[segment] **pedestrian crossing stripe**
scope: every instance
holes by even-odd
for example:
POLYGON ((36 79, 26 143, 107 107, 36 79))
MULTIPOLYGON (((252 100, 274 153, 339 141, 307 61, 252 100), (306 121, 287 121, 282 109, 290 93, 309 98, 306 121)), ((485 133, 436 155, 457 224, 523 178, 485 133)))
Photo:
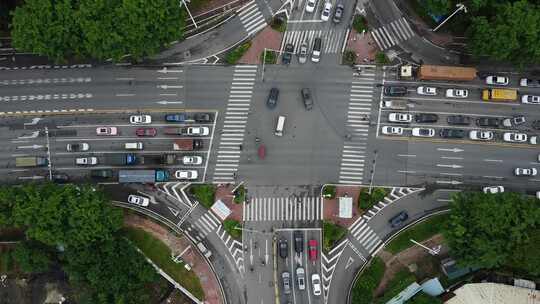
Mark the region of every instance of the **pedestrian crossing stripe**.
POLYGON ((383 50, 387 49, 395 45, 399 44, 399 42, 408 40, 415 35, 415 34, 408 22, 403 17, 392 22, 381 27, 377 28, 370 32, 373 38, 380 49, 383 50))
POLYGON ((288 197, 277 197, 273 198, 253 198, 246 204, 244 204, 243 213, 243 221, 304 221, 323 220, 323 205, 320 197, 302 197, 299 202, 296 198, 292 199, 288 197))
POLYGON ((298 53, 301 44, 306 43, 308 46, 308 50, 312 50, 312 45, 315 38, 322 38, 322 51, 325 53, 336 53, 341 51, 341 42, 344 38, 346 31, 344 30, 294 30, 292 31, 286 31, 283 38, 281 46, 281 51, 283 51, 285 45, 289 43, 293 44, 294 48, 294 53, 298 53))
POLYGON ((248 35, 252 35, 263 29, 267 25, 265 19, 258 6, 256 2, 252 0, 242 7, 239 10, 238 16, 248 35))

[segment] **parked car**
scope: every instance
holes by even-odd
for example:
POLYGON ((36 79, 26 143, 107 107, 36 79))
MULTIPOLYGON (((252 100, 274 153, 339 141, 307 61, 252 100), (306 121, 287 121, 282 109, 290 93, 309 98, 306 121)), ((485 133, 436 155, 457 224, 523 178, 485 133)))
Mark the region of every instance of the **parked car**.
POLYGON ((418 123, 436 123, 438 120, 438 116, 437 114, 427 113, 420 113, 415 115, 415 122, 418 123))
POLYGON ((480 127, 484 127, 497 128, 500 126, 500 122, 501 123, 499 118, 491 117, 480 117, 476 119, 476 125, 480 127))
POLYGON ((324 7, 321 13, 321 20, 324 21, 328 21, 330 15, 331 15, 332 4, 329 0, 328 2, 325 2, 324 7))
POLYGON ((295 252, 299 253, 299 254, 303 252, 304 240, 303 232, 301 231, 294 231, 294 240, 295 252))
POLYGON ((540 104, 540 96, 532 95, 523 95, 522 98, 522 103, 527 104, 540 104))
POLYGON ((401 127, 387 126, 383 126, 381 130, 384 135, 403 135, 403 128, 401 127))
POLYGON ((299 290, 305 290, 306 286, 305 285, 305 272, 304 268, 300 267, 299 266, 296 270, 296 274, 297 282, 299 290))
POLYGON ((130 116, 129 120, 131 124, 149 124, 153 121, 152 120, 150 115, 134 115, 130 116))
POLYGON ((537 145, 538 143, 538 136, 536 135, 532 136, 530 136, 529 141, 529 143, 533 145, 537 145))
POLYGON ((490 85, 494 85, 505 86, 509 84, 509 78, 504 76, 495 76, 491 75, 486 77, 486 84, 490 85))
POLYGON ((212 122, 212 118, 210 114, 208 113, 196 113, 193 115, 193 119, 198 123, 208 123, 212 122))
POLYGON ((540 87, 540 80, 536 79, 522 78, 520 80, 520 86, 527 87, 540 87))
POLYGON ((502 124, 505 127, 509 127, 507 128, 514 127, 524 124, 526 121, 526 120, 525 116, 521 115, 517 115, 515 116, 503 119, 502 124))
POLYGON ((83 157, 79 158, 76 158, 75 163, 77 165, 84 165, 82 166, 91 165, 97 165, 98 161, 97 157, 83 157))
POLYGON ((310 110, 313 108, 313 101, 311 93, 309 88, 304 88, 301 90, 301 94, 303 102, 305 109, 309 111, 310 110))
POLYGON ((313 290, 313 294, 316 296, 320 296, 321 294, 321 280, 319 274, 315 273, 313 273, 311 278, 311 282, 313 290))
POLYGON ((177 170, 175 173, 175 175, 176 179, 185 180, 194 180, 198 178, 198 174, 197 170, 177 170))
POLYGON ((184 113, 175 113, 173 114, 166 114, 165 117, 165 121, 167 122, 171 122, 180 123, 185 122, 188 118, 186 114, 184 113))
POLYGON ((286 271, 282 273, 282 278, 284 294, 286 294, 286 295, 291 293, 290 280, 290 274, 286 271))
POLYGON ((413 118, 411 114, 405 113, 390 113, 388 117, 388 120, 391 122, 408 123, 412 122, 413 118))
POLYGON ((306 43, 302 43, 299 48, 298 57, 298 59, 299 63, 303 64, 306 63, 308 56, 308 47, 306 43))
POLYGON ((417 89, 417 94, 422 95, 428 95, 433 96, 437 95, 437 88, 434 87, 420 86, 417 89))
POLYGON ((486 141, 493 140, 494 138, 494 133, 491 131, 475 130, 471 130, 469 133, 469 138, 472 140, 486 141))
POLYGON ((186 135, 191 136, 205 136, 209 135, 209 128, 207 127, 189 127, 188 126, 186 135))
POLYGON ((52 179, 51 179, 54 183, 63 184, 69 182, 69 177, 68 175, 64 173, 54 172, 52 175, 52 179))
POLYGON ((282 63, 287 65, 290 64, 294 50, 294 45, 290 43, 289 43, 285 45, 284 51, 282 55, 282 63))
POLYGON ((465 131, 460 129, 443 129, 439 131, 439 136, 443 138, 450 138, 459 139, 464 138, 465 134, 465 131))
POLYGON ((108 178, 112 178, 113 176, 113 170, 111 169, 94 169, 96 170, 91 170, 90 175, 93 178, 104 178, 102 179, 108 178))
POLYGON ((67 144, 66 149, 69 152, 77 152, 88 151, 89 149, 89 145, 90 144, 82 142, 84 143, 67 144))
POLYGON ((276 88, 271 88, 269 92, 269 93, 266 104, 268 108, 272 109, 276 107, 278 100, 279 94, 279 90, 276 88))
POLYGON ((128 143, 124 143, 124 149, 129 150, 143 150, 144 146, 142 142, 126 142, 128 143))
POLYGON ((137 128, 135 133, 136 133, 137 136, 142 137, 155 137, 157 134, 157 130, 154 128, 137 128))
POLYGON ((514 174, 517 176, 536 176, 537 174, 537 169, 535 168, 517 168, 514 170, 514 174))
POLYGON ((435 130, 432 128, 422 128, 416 127, 412 129, 412 136, 417 137, 434 137, 435 133, 435 130))
POLYGON ((407 88, 403 86, 385 86, 383 92, 385 96, 405 96, 407 93, 407 88))
POLYGON ((182 164, 185 165, 198 165, 202 164, 203 160, 204 159, 200 156, 184 156, 182 159, 182 164))
POLYGON ((113 136, 118 135, 118 129, 115 127, 98 127, 96 130, 96 134, 99 136, 113 136))
POLYGON ((396 215, 391 218, 390 218, 389 222, 392 228, 397 228, 403 225, 404 223, 408 218, 408 213, 405 211, 401 211, 396 215))
POLYGON ((318 257, 318 244, 317 240, 313 239, 310 239, 308 242, 308 252, 309 260, 312 261, 316 261, 318 257))
POLYGON ((342 3, 338 3, 334 12, 333 21, 333 22, 337 24, 340 23, 343 16, 344 9, 344 5, 342 3))
POLYGON ((316 1, 317 0, 307 0, 306 6, 305 8, 306 12, 311 13, 313 13, 315 9, 316 1))
POLYGON ((504 191, 504 187, 502 186, 488 186, 483 188, 483 192, 487 194, 492 194, 503 193, 504 191))
POLYGON ((463 115, 451 115, 447 117, 447 123, 450 125, 469 125, 471 121, 471 118, 463 115))
POLYGON ((136 205, 145 207, 149 205, 150 200, 146 197, 135 195, 129 195, 128 198, 128 202, 136 205))
POLYGON ((288 244, 286 239, 280 239, 279 242, 279 254, 281 258, 286 259, 288 255, 288 244))
POLYGON ((510 132, 505 132, 503 135, 503 140, 507 142, 519 143, 526 142, 527 142, 528 135, 524 133, 510 132))
POLYGON ((464 89, 460 89, 454 88, 456 89, 447 89, 446 92, 446 97, 451 98, 467 98, 468 96, 468 90, 464 89))

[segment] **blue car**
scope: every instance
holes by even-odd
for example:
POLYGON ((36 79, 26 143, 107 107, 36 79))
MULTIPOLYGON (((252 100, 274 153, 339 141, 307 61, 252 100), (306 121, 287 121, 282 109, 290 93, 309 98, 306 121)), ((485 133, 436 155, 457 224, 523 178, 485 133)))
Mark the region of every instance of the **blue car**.
POLYGON ((187 115, 184 113, 178 113, 176 114, 169 114, 165 115, 165 120, 168 122, 183 122, 187 119, 187 115))

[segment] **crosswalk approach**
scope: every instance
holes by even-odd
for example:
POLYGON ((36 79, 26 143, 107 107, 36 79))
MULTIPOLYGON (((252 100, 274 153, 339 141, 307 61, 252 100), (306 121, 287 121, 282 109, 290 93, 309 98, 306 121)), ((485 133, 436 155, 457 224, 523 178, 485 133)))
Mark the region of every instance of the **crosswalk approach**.
POLYGON ((249 2, 242 7, 238 11, 238 16, 248 35, 252 35, 262 29, 267 25, 265 19, 256 2, 254 0, 249 2))
POLYGON ((374 88, 375 70, 375 66, 357 66, 357 71, 362 68, 362 71, 353 73, 354 78, 351 87, 346 123, 346 138, 342 152, 339 176, 339 183, 348 184, 362 184, 364 172, 365 158, 367 151, 367 142, 369 133, 370 121, 369 119, 371 111, 374 88))
POLYGON ((243 213, 243 221, 304 221, 323 220, 323 205, 320 197, 303 197, 299 198, 281 197, 262 198, 253 198, 246 204, 244 204, 243 213))
POLYGON ((311 51, 314 39, 319 37, 322 38, 322 53, 336 53, 340 52, 342 46, 345 33, 345 30, 293 30, 291 31, 286 31, 283 38, 281 48, 283 51, 284 46, 289 43, 294 44, 294 53, 298 53, 300 45, 305 42, 308 46, 308 49, 311 51))
POLYGON ((220 136, 220 140, 217 149, 217 156, 213 178, 213 182, 232 182, 239 165, 241 150, 241 146, 244 139, 245 130, 249 114, 254 85, 257 73, 257 65, 245 65, 236 67, 233 75, 233 79, 226 110, 224 118, 224 124, 220 136))
POLYGON ((390 23, 383 26, 375 29, 371 31, 371 34, 376 43, 381 50, 385 50, 395 45, 399 44, 399 42, 408 40, 415 35, 415 34, 411 27, 408 23, 405 18, 402 18, 395 20, 390 23))

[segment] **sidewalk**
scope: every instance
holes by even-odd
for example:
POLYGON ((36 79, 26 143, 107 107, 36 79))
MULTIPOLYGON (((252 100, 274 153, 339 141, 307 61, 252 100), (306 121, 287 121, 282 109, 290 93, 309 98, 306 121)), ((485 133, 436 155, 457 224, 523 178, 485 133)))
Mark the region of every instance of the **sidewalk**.
POLYGON ((353 28, 352 28, 347 41, 346 50, 353 50, 357 55, 356 59, 356 63, 359 64, 374 63, 376 54, 380 51, 372 37, 367 31, 363 34, 359 33, 353 28))
MULTIPOLYGON (((242 57, 239 61, 239 63, 248 64, 261 64, 262 62, 261 55, 265 48, 279 50, 280 48, 283 33, 277 31, 271 28, 271 26, 267 26, 267 27, 257 34, 252 41, 252 44, 250 48, 242 57)), ((276 63, 280 61, 278 60, 276 63)))
POLYGON ((328 221, 341 226, 347 228, 354 223, 357 218, 362 215, 361 211, 358 207, 358 199, 361 188, 360 186, 336 186, 336 194, 334 199, 324 199, 324 209, 323 211, 324 219, 328 221), (348 219, 338 217, 339 213, 339 202, 338 198, 345 196, 352 197, 352 218, 348 219))
POLYGON ((243 218, 242 219, 243 211, 243 205, 241 204, 233 203, 234 195, 230 192, 238 185, 232 184, 219 184, 216 188, 215 197, 215 201, 220 200, 233 212, 229 215, 228 219, 233 219, 237 221, 242 222, 243 218))

